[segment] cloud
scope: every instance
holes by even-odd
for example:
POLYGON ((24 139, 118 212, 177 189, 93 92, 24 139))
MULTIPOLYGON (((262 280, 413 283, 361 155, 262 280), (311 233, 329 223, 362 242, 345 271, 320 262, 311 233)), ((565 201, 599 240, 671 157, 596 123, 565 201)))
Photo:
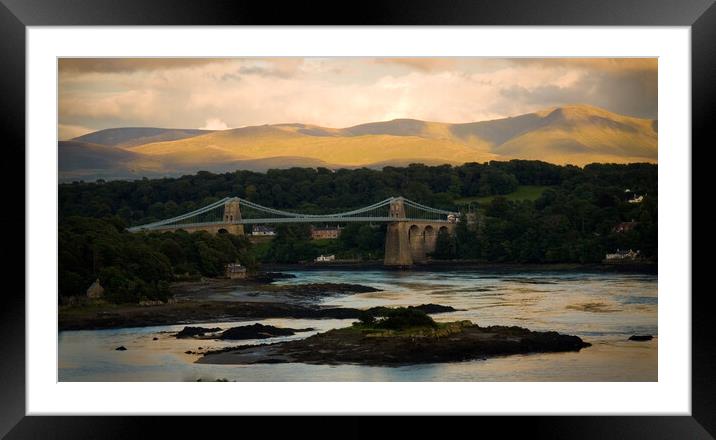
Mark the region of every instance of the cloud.
POLYGON ((556 62, 562 62, 568 65, 581 66, 588 68, 611 73, 624 74, 635 72, 656 72, 658 68, 658 58, 569 58, 557 59, 556 62))
POLYGON ((516 86, 512 86, 508 88, 500 90, 501 95, 509 99, 531 104, 550 105, 561 102, 582 102, 583 92, 572 87, 560 87, 556 85, 548 85, 546 86, 538 87, 530 90, 524 87, 516 86))
POLYGON ((401 65, 418 71, 429 72, 452 70, 457 66, 458 60, 457 58, 415 57, 397 57, 393 58, 376 58, 375 63, 384 63, 401 65))
POLYGON ((225 130, 229 128, 227 124, 223 121, 217 118, 209 118, 211 119, 207 119, 205 124, 202 128, 201 126, 200 129, 207 130, 225 130))
POLYGON ((213 63, 224 63, 231 59, 211 58, 59 58, 58 63, 59 73, 126 73, 140 71, 151 71, 172 69, 187 68, 206 65, 213 63))
POLYGON ((658 67, 658 58, 651 57, 637 58, 625 58, 604 57, 600 58, 512 58, 506 60, 513 64, 526 66, 533 65, 540 65, 545 67, 552 68, 561 66, 567 68, 579 68, 587 70, 598 71, 620 74, 632 72, 656 71, 658 67))
POLYGON ((281 58, 279 59, 248 59, 240 61, 240 66, 237 73, 241 75, 256 75, 266 77, 289 78, 297 75, 301 70, 307 68, 304 58, 281 58))
POLYGON ((632 65, 624 71, 614 73, 607 69, 588 70, 582 71, 571 81, 540 84, 533 87, 514 85, 501 89, 499 94, 515 103, 520 103, 532 106, 545 106, 562 105, 568 103, 588 103, 620 113, 656 119, 657 115, 658 101, 658 71, 647 69, 639 69, 636 65, 632 65))
POLYGON ((75 92, 64 94, 60 91, 60 101, 59 106, 60 114, 67 116, 80 116, 92 118, 114 118, 127 120, 134 118, 152 118, 158 112, 171 112, 171 108, 164 108, 157 98, 157 92, 150 89, 112 92, 92 92, 85 94, 75 92))
POLYGON ((653 59, 572 59, 394 58, 341 57, 306 58, 177 59, 108 59, 88 60, 60 67, 59 123, 96 129, 121 126, 208 127, 224 128, 290 122, 340 127, 396 118, 406 118, 459 123, 506 117, 559 105, 586 103, 627 115, 655 118, 657 113, 657 61, 653 59))
POLYGON ((59 140, 68 140, 88 133, 94 131, 86 127, 70 125, 62 124, 58 124, 58 136, 59 140))

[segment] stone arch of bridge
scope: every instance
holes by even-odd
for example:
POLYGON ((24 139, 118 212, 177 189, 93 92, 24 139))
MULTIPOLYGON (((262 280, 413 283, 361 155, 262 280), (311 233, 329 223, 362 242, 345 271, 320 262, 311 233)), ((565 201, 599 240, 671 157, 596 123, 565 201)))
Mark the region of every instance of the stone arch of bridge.
POLYGON ((425 243, 424 245, 426 254, 433 253, 435 250, 437 234, 434 227, 430 225, 425 226, 423 234, 425 243))
POLYGON ((418 262, 422 262, 426 260, 427 256, 426 257, 425 241, 424 228, 419 225, 413 224, 408 228, 408 238, 410 250, 413 261, 418 262))

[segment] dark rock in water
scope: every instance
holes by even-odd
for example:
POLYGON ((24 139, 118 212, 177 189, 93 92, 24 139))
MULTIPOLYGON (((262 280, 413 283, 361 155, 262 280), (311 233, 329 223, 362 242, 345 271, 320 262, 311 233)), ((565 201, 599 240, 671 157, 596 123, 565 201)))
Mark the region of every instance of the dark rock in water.
POLYGON ((653 339, 653 336, 651 335, 632 335, 630 338, 629 336, 629 340, 634 341, 648 341, 653 339))
POLYGON ((220 328, 210 328, 196 327, 186 326, 185 328, 176 334, 176 338, 188 338, 198 336, 203 336, 207 333, 213 333, 223 330, 220 328))
POLYGON ((293 335, 297 332, 313 330, 311 329, 303 329, 281 328, 256 323, 252 325, 236 327, 228 329, 219 336, 221 340, 259 339, 268 338, 279 336, 289 336, 293 335))
POLYGON ((382 290, 376 288, 360 284, 342 283, 308 283, 306 284, 301 284, 281 286, 283 291, 296 296, 309 297, 319 297, 327 295, 334 295, 378 292, 382 290))
MULTIPOLYGON (((406 308, 409 310, 417 310, 423 312, 427 314, 432 314, 452 312, 457 310, 450 306, 446 306, 435 304, 429 303, 431 304, 424 304, 416 306, 410 306, 406 308)), ((376 317, 386 316, 392 313, 396 309, 382 306, 378 306, 376 307, 371 307, 364 312, 371 316, 376 317)))
POLYGON ((499 326, 481 327, 468 321, 457 321, 449 323, 442 323, 436 328, 427 326, 396 331, 357 326, 332 330, 304 339, 277 343, 227 348, 206 353, 197 363, 224 364, 254 364, 291 362, 334 365, 343 364, 353 364, 379 366, 393 366, 445 362, 455 362, 488 357, 532 353, 578 351, 591 345, 577 336, 565 335, 553 331, 545 332, 535 332, 524 328, 499 326))
POLYGON ((277 272, 263 272, 252 275, 248 280, 261 283, 271 283, 277 280, 282 279, 289 279, 296 278, 296 275, 292 274, 277 272))
POLYGON ((283 359, 274 358, 270 358, 268 359, 263 360, 259 363, 268 364, 274 364, 287 363, 290 361, 283 359))
POLYGON ((428 314, 444 313, 456 311, 456 309, 450 306, 445 306, 431 303, 429 304, 424 304, 417 306, 409 306, 408 309, 416 309, 428 314))
POLYGON ((126 351, 127 349, 127 348, 123 346, 120 346, 115 349, 117 351, 126 351))

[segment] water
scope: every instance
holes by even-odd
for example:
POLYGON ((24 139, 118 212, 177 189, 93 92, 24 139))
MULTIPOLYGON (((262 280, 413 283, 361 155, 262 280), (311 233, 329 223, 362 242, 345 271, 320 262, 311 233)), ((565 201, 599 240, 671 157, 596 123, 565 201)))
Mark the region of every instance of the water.
POLYGON ((292 271, 298 278, 282 280, 284 284, 331 282, 364 284, 383 289, 379 292, 326 298, 323 305, 364 308, 381 305, 402 306, 430 303, 452 306, 460 311, 432 316, 438 321, 470 320, 481 325, 515 325, 535 330, 551 330, 579 336, 594 345, 579 352, 520 355, 462 362, 396 367, 371 367, 351 365, 327 366, 299 364, 239 365, 210 365, 193 363, 200 356, 184 352, 248 344, 274 342, 307 337, 318 332, 350 325, 353 320, 268 319, 237 322, 209 323, 195 325, 226 328, 258 322, 281 327, 302 328, 312 327, 316 331, 256 341, 177 340, 171 333, 182 329, 184 325, 84 331, 65 331, 59 333, 59 381, 187 381, 223 379, 237 381, 624 381, 657 381, 657 279, 656 275, 570 272, 491 273, 471 271, 405 272, 376 270, 360 271, 319 270, 313 271, 292 271), (627 341, 631 334, 650 334, 656 337, 648 342, 627 341), (114 351, 122 344, 128 351, 114 351))

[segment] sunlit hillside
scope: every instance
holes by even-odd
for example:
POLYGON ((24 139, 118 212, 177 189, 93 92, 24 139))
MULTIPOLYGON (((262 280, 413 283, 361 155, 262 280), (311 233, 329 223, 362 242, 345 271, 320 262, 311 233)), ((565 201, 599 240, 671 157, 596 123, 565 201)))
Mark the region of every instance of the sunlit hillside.
MULTIPOLYGON (((119 139, 112 145, 129 153, 115 168, 128 168, 156 173, 188 172, 206 169, 220 171, 240 168, 261 169, 264 165, 274 167, 306 166, 353 167, 365 166, 376 167, 387 164, 405 164, 413 162, 455 164, 515 159, 536 159, 559 164, 583 165, 594 162, 628 163, 657 161, 657 121, 620 115, 593 106, 571 105, 498 120, 454 124, 404 119, 364 124, 340 129, 301 124, 281 124, 246 127, 218 131, 142 129, 133 128, 105 130, 74 139, 78 141, 119 139)), ((76 145, 72 152, 72 164, 85 163, 87 169, 103 169, 112 158, 102 158, 96 147, 88 150, 86 157, 76 145)))

